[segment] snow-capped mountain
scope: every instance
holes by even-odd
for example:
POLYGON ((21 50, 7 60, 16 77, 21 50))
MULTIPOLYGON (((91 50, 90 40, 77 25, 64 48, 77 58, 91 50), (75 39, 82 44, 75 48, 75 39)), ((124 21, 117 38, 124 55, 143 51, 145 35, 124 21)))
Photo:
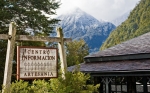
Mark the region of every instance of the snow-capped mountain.
POLYGON ((127 19, 130 13, 131 12, 128 12, 119 17, 111 21, 111 23, 112 23, 116 26, 118 26, 127 19))
POLYGON ((115 25, 111 24, 113 23, 105 22, 101 21, 103 22, 101 22, 96 19, 92 16, 90 15, 78 8, 76 8, 70 12, 64 14, 59 16, 59 17, 57 18, 61 20, 59 24, 63 29, 64 33, 64 36, 67 37, 72 38, 74 40, 84 39, 85 41, 88 45, 90 49, 90 52, 99 51, 99 49, 102 44, 108 36, 113 29, 115 29, 115 25))

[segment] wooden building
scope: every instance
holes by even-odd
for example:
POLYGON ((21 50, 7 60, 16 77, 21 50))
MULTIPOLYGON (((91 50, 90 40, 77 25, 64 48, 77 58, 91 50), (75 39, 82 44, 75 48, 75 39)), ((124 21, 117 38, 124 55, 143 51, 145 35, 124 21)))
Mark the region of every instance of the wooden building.
MULTIPOLYGON (((150 93, 150 33, 147 33, 138 37, 122 43, 102 51, 89 55, 84 58, 85 63, 80 64, 80 71, 85 73, 89 73, 90 75, 94 77, 95 84, 96 83, 100 83, 100 87, 99 89, 100 93, 150 93)), ((68 68, 70 71, 74 70, 75 66, 72 66, 68 68)))

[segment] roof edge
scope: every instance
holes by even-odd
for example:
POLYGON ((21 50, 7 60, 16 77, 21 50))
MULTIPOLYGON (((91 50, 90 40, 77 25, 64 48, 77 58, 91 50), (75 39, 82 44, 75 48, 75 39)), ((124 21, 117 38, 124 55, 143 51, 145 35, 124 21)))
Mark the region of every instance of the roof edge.
POLYGON ((87 63, 92 62, 101 62, 110 61, 114 61, 127 60, 131 60, 144 59, 150 59, 150 53, 142 53, 138 54, 134 54, 122 55, 112 56, 108 56, 94 57, 84 57, 84 61, 87 63))

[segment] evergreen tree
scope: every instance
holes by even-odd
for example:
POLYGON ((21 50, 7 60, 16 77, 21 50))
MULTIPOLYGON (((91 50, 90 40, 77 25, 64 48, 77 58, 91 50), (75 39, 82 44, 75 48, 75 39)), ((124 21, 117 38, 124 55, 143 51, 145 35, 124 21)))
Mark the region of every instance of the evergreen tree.
MULTIPOLYGON (((0 0, 0 34, 7 34, 8 32, 9 27, 9 23, 13 21, 16 22, 17 26, 17 35, 21 34, 22 35, 30 35, 28 34, 36 35, 49 36, 55 26, 55 24, 60 20, 54 19, 53 19, 49 16, 57 14, 56 13, 56 9, 58 9, 60 4, 60 2, 58 2, 55 0, 0 0), (27 29, 28 28, 33 29, 28 32, 27 29)), ((0 85, 2 85, 3 81, 5 62, 7 46, 7 40, 0 40, 0 85)), ((22 45, 31 46, 31 45, 36 46, 40 46, 44 44, 43 42, 23 42, 22 45)), ((16 58, 16 53, 14 59, 15 60, 16 58)), ((12 72, 16 73, 15 70, 12 72)), ((15 67, 14 69, 16 69, 15 67)))
POLYGON ((18 26, 17 27, 17 33, 19 33, 23 34, 26 28, 32 28, 34 33, 38 33, 40 31, 44 32, 44 34, 49 35, 49 34, 52 30, 54 26, 54 24, 58 22, 58 20, 54 19, 53 19, 49 17, 48 16, 56 14, 55 10, 59 7, 60 3, 55 1, 57 0, 0 0, 0 15, 0 26, 1 30, 0 32, 7 33, 8 31, 8 25, 11 21, 15 21, 18 26))
POLYGON ((87 44, 86 44, 84 40, 80 40, 78 41, 74 41, 67 43, 66 47, 67 49, 67 66, 71 66, 76 65, 85 61, 82 59, 87 55, 89 54, 89 48, 87 44))

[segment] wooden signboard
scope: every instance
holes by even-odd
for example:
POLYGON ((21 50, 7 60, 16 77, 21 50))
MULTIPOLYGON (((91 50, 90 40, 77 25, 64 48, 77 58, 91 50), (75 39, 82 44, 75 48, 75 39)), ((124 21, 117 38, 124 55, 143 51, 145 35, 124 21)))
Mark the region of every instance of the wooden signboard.
POLYGON ((22 46, 18 46, 17 49, 17 79, 43 79, 48 78, 46 79, 57 77, 58 74, 57 69, 57 57, 58 53, 56 52, 59 51, 55 48, 39 47, 32 47, 22 46))
MULTIPOLYGON (((41 47, 40 49, 39 47, 18 47, 18 58, 17 59, 18 61, 17 61, 17 65, 19 66, 17 68, 18 71, 17 71, 17 79, 45 79, 45 78, 48 78, 48 79, 53 77, 57 77, 57 52, 58 50, 54 48, 53 49, 45 48, 45 47, 41 47), (39 51, 44 51, 44 50, 50 51, 51 50, 52 51, 53 50, 54 52, 53 53, 51 52, 51 54, 50 55, 45 54, 45 51, 44 54, 40 54, 40 52, 37 53, 37 52, 34 52, 36 50, 37 51, 39 50, 39 51), (29 49, 32 50, 33 52, 31 52, 31 53, 28 51, 28 53, 27 52, 23 52, 23 50, 27 50, 29 49), (29 55, 28 53, 30 53, 30 56, 26 56, 22 58, 22 56, 24 56, 24 55, 29 55), (52 58, 51 57, 46 57, 44 58, 43 56, 53 56, 52 58), (40 59, 40 60, 37 60, 37 59, 40 59), (53 68, 50 68, 50 67, 53 67, 53 68), (54 60, 55 57, 56 59, 54 60), (36 57, 37 55, 38 57, 36 57), (42 56, 43 58, 41 58, 42 56), (53 58, 53 60, 52 59, 53 58)), ((4 79, 3 79, 3 85, 5 88, 9 88, 11 83, 11 76, 12 76, 12 61, 13 61, 13 57, 14 57, 14 48, 15 48, 15 42, 17 40, 17 41, 43 41, 44 42, 46 41, 46 42, 58 42, 58 49, 59 49, 60 61, 61 62, 61 70, 62 70, 62 75, 64 77, 65 72, 67 71, 67 62, 66 62, 66 55, 65 54, 66 52, 65 53, 64 42, 69 42, 73 40, 71 38, 65 38, 63 37, 63 32, 62 29, 60 27, 57 29, 57 37, 39 37, 39 36, 29 36, 29 35, 16 35, 16 23, 15 22, 11 22, 9 26, 9 31, 8 34, 0 34, 0 39, 8 40, 8 44, 7 44, 7 54, 6 54, 5 70, 4 70, 4 79)), ((3 90, 2 93, 5 91, 3 90)))

